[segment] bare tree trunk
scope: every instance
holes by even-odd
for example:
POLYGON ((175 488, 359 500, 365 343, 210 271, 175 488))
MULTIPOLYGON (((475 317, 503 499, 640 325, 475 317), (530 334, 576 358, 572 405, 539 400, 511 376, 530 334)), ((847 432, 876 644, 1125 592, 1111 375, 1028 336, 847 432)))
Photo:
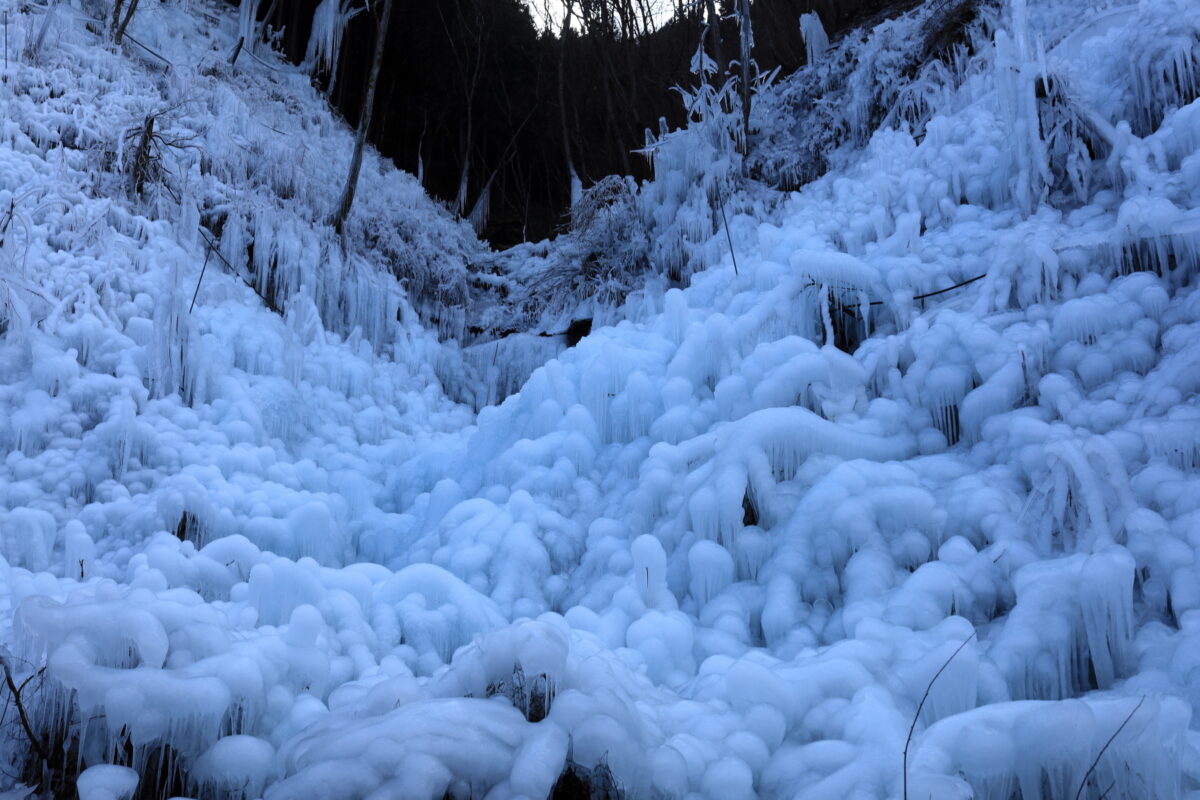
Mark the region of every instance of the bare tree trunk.
POLYGON ((743 152, 748 152, 752 93, 751 88, 751 53, 753 46, 753 33, 751 25, 750 8, 750 0, 738 0, 740 55, 741 91, 743 126, 743 152))
POLYGON ((363 148, 372 119, 375 94, 392 7, 392 0, 382 0, 383 4, 382 16, 378 23, 374 54, 361 114, 348 178, 336 212, 331 221, 334 228, 340 233, 353 204, 359 172, 361 168, 363 148))
POLYGON ((138 6, 139 0, 130 0, 130 3, 123 19, 115 31, 114 38, 115 43, 119 45, 121 43, 124 33, 132 18, 138 6))
POLYGON ((109 30, 110 28, 110 35, 115 38, 116 31, 120 23, 122 7, 123 7, 124 0, 114 0, 111 20, 109 30))
MULTIPOLYGON (((606 112, 604 123, 608 133, 608 142, 617 143, 622 141, 618 128, 619 118, 613 96, 613 84, 620 85, 620 77, 612 59, 612 51, 621 46, 620 40, 614 35, 602 30, 599 35, 592 34, 591 43, 601 74, 599 78, 602 88, 606 112)), ((625 174, 631 174, 631 165, 629 161, 629 148, 618 146, 623 168, 625 174)), ((633 99, 626 94, 627 107, 632 107, 633 99)))
POLYGON ((459 48, 439 4, 435 5, 453 55, 463 88, 466 114, 465 136, 463 140, 463 158, 454 210, 458 214, 464 213, 469 186, 474 130, 474 99, 482 76, 485 59, 485 48, 484 21, 479 0, 470 0, 470 9, 464 10, 460 0, 455 0, 455 8, 461 18, 464 30, 469 30, 474 40, 472 48, 469 41, 466 48, 474 59, 474 64, 468 64, 467 57, 459 48), (475 28, 468 25, 468 11, 474 15, 475 28))
POLYGON ((565 71, 566 39, 570 30, 570 21, 573 10, 573 0, 568 0, 565 4, 563 23, 559 41, 560 47, 558 69, 558 95, 564 152, 570 184, 571 202, 576 201, 574 188, 578 180, 577 173, 571 153, 570 138, 564 86, 565 82, 565 71))
POLYGON ((716 10, 714 0, 705 0, 706 4, 709 45, 712 57, 717 66, 715 82, 719 86, 725 70, 725 65, 722 55, 720 27, 720 17, 716 10))

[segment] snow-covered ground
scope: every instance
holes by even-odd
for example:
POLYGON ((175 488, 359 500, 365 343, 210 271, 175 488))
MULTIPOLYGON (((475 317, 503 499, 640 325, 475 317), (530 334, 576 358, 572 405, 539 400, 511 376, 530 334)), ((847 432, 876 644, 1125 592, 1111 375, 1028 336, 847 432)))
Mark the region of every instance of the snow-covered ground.
MULTIPOLYGON (((264 50, 230 64, 238 15, 217 2, 170 0, 140 8, 121 49, 86 27, 94 5, 6 3, 9 51, 0 104, 0 650, 21 702, 4 688, 5 782, 77 780, 81 800, 138 796, 258 798, 547 798, 561 774, 629 798, 1200 798, 1200 14, 1193 0, 1104 4, 1019 0, 984 10, 969 53, 881 98, 909 109, 858 146, 866 107, 822 113, 847 125, 826 175, 787 196, 730 179, 738 164, 704 149, 724 140, 718 113, 657 144, 658 180, 638 195, 654 252, 689 284, 666 291, 657 277, 575 347, 545 361, 504 403, 475 412, 449 399, 497 396, 476 363, 419 326, 438 304, 442 333, 460 331, 470 265, 493 257, 408 177, 369 154, 345 240, 326 228, 353 142, 301 72, 264 50), (729 190, 729 239, 703 197, 729 190)), ((815 66, 760 96, 759 124, 776 140, 811 141, 786 127, 796 94, 829 76, 890 76, 889 43, 920 32, 923 11, 884 24, 857 49, 814 47, 815 66)))

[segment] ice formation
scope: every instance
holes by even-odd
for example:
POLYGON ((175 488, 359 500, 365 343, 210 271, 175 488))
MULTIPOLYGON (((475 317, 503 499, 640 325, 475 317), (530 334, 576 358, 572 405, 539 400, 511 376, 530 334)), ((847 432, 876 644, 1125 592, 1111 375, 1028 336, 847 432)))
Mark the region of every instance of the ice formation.
MULTIPOLYGON (((802 21, 810 65, 759 93, 748 155, 733 148, 728 90, 707 84, 689 93, 690 127, 649 137, 657 178, 639 187, 617 180, 579 196, 570 233, 493 255, 407 176, 369 154, 345 241, 323 226, 353 141, 307 80, 266 48, 229 66, 227 55, 252 18, 214 2, 169 0, 135 16, 129 32, 159 56, 101 46, 77 7, 10 4, 0 143, 0 642, 6 790, 40 782, 87 800, 126 798, 543 798, 581 783, 623 798, 902 798, 1187 798, 1200 797, 1200 290, 1200 17, 1192 0, 1088 4, 1053 0, 931 2, 831 41, 814 15, 802 21), (155 180, 131 187, 124 142, 152 114, 166 144, 155 180), (510 304, 479 305, 478 283, 504 288, 510 304), (592 331, 569 348, 565 330, 587 319, 592 331)), ((331 64, 349 5, 324 0, 309 56, 331 64)))

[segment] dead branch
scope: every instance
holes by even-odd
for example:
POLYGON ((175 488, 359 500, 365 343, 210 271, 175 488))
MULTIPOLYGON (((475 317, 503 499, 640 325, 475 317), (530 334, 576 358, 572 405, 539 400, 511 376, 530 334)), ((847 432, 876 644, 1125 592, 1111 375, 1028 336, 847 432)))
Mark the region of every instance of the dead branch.
POLYGON ((0 665, 3 669, 5 682, 14 700, 22 726, 31 746, 44 763, 49 764, 49 758, 44 744, 34 731, 23 702, 20 691, 28 684, 28 678, 19 688, 15 682, 7 657, 0 655, 0 665))

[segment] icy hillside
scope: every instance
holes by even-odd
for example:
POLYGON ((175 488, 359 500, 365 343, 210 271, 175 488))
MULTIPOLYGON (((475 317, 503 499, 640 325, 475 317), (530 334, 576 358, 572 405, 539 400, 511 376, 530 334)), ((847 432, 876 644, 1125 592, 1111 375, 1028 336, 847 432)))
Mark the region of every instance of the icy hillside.
MULTIPOLYGON (((759 95, 760 148, 815 143, 828 173, 787 196, 741 180, 716 95, 693 94, 694 127, 653 144, 657 181, 618 199, 641 218, 653 272, 681 277, 686 289, 616 287, 624 317, 538 367, 514 395, 476 414, 442 395, 500 396, 451 345, 440 345, 418 318, 461 332, 471 262, 492 257, 409 178, 370 158, 344 240, 322 222, 336 198, 353 139, 299 72, 265 51, 228 62, 239 34, 236 14, 214 2, 172 0, 140 9, 120 50, 87 28, 91 6, 8 4, 11 53, 0 92, 0 614, 6 783, 88 800, 108 798, 714 798, 1200 798, 1200 156, 1200 15, 1193 0, 1150 0, 1097 7, 1069 0, 976 4, 947 60, 914 72, 902 51, 930 12, 921 9, 835 44, 807 19, 814 65, 759 95), (864 132, 869 111, 840 101, 843 75, 901 81, 870 102, 922 97, 864 132), (808 139, 803 120, 835 120, 842 133, 808 139)), ((526 247, 500 277, 534 297, 539 269, 563 269, 557 251, 526 247)))

